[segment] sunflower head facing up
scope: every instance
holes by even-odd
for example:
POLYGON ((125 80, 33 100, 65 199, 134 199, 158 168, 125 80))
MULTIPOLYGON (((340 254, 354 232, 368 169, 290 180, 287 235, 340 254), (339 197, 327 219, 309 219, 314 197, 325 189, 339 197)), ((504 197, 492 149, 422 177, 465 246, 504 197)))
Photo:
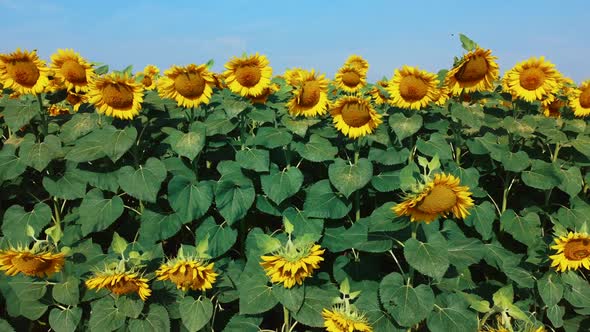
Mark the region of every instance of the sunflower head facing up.
POLYGON ((333 122, 336 128, 345 135, 353 139, 365 136, 374 132, 378 125, 382 123, 381 115, 375 111, 370 102, 370 98, 365 99, 354 96, 344 96, 337 100, 330 108, 330 112, 333 118, 333 122))
POLYGON ((324 326, 328 332, 372 332, 373 330, 365 315, 356 310, 354 306, 350 305, 348 307, 344 305, 336 305, 329 310, 324 308, 322 312, 322 316, 324 320, 324 326))
POLYGON ((36 51, 28 52, 27 50, 22 51, 18 48, 15 52, 7 54, 0 54, 0 82, 2 82, 5 89, 10 89, 20 94, 41 94, 49 83, 49 68, 45 67, 45 62, 39 59, 36 51))
POLYGON ((158 92, 161 97, 175 100, 179 106, 188 108, 192 107, 196 107, 202 104, 208 104, 213 92, 213 88, 215 85, 215 79, 212 73, 207 68, 205 64, 198 65, 190 64, 184 67, 174 66, 165 71, 165 75, 158 80, 158 92))
POLYGON ((0 250, 0 268, 7 276, 13 276, 19 273, 29 276, 48 277, 57 272, 60 272, 64 265, 65 261, 65 254, 55 252, 49 248, 43 248, 35 244, 32 248, 17 246, 16 248, 12 247, 5 250, 0 250))
POLYGON ((265 88, 269 86, 272 78, 272 69, 266 56, 257 54, 239 58, 235 57, 225 64, 226 71, 224 72, 225 82, 231 91, 245 97, 250 96, 256 97, 262 94, 265 88))
POLYGON ((295 245, 289 240, 286 245, 271 255, 261 256, 262 261, 260 264, 270 278, 272 283, 281 284, 286 288, 291 288, 296 284, 301 285, 305 279, 311 276, 314 270, 319 269, 319 263, 324 260, 322 256, 325 250, 316 244, 305 244, 295 245))
POLYGON ((51 57, 51 69, 55 72, 55 77, 59 79, 63 82, 67 89, 76 92, 86 91, 88 88, 88 84, 94 75, 94 71, 91 64, 89 63, 76 52, 71 49, 58 49, 57 53, 53 54, 51 57))
POLYGON ((549 256, 552 261, 551 266, 560 272, 564 272, 570 269, 573 270, 578 270, 581 266, 586 269, 590 269, 590 237, 587 233, 569 232, 566 236, 562 236, 554 239, 555 243, 551 248, 557 250, 556 254, 549 256))
POLYGON ((387 89, 391 97, 392 103, 395 106, 406 109, 413 109, 418 110, 425 107, 432 101, 437 100, 438 94, 437 88, 439 81, 436 74, 427 72, 415 67, 404 66, 400 69, 396 69, 393 77, 387 89))
POLYGON ((205 260, 194 257, 185 256, 181 254, 176 258, 170 260, 164 264, 156 271, 157 280, 168 280, 176 285, 178 289, 185 291, 192 290, 199 290, 204 291, 212 288, 218 275, 214 270, 214 263, 209 263, 205 260))
POLYGON ((300 71, 298 81, 293 91, 293 96, 287 104, 290 114, 294 116, 302 115, 306 117, 312 117, 318 115, 322 115, 327 112, 328 104, 328 81, 324 75, 316 75, 315 70, 308 71, 300 71))
POLYGON ((585 117, 590 115, 590 80, 587 80, 580 85, 577 89, 572 89, 569 99, 569 106, 573 109, 575 117, 585 117))
POLYGON ((409 216, 412 222, 422 222, 429 223, 433 221, 438 217, 446 217, 452 213, 456 219, 463 219, 470 214, 468 210, 474 205, 471 195, 472 194, 467 186, 460 186, 460 179, 452 175, 441 173, 437 173, 432 180, 428 180, 425 184, 421 185, 415 192, 408 194, 405 200, 392 208, 393 212, 398 216, 409 216))
POLYGON ((339 69, 335 76, 334 82, 338 88, 348 93, 356 93, 367 84, 366 72, 359 68, 352 65, 345 65, 339 69))
POLYGON ((98 113, 122 119, 131 119, 138 115, 141 108, 141 104, 143 100, 143 88, 139 83, 135 82, 134 78, 123 74, 112 73, 100 77, 96 77, 90 82, 87 94, 89 100, 96 108, 98 113))
POLYGON ((358 69, 366 75, 367 73, 369 68, 369 64, 367 60, 366 60, 362 57, 358 55, 352 55, 350 56, 349 56, 344 65, 345 66, 350 66, 354 67, 358 69))
POLYGON ((152 294, 148 284, 148 279, 141 277, 137 272, 131 271, 125 271, 125 269, 118 268, 114 269, 105 267, 105 269, 95 272, 92 277, 86 280, 85 284, 88 289, 96 289, 97 291, 101 289, 107 289, 112 293, 118 295, 125 295, 135 293, 144 301, 152 294))
POLYGON ((160 71, 156 66, 152 65, 147 65, 142 72, 137 74, 136 77, 140 78, 140 81, 142 85, 145 90, 152 90, 156 88, 157 83, 157 79, 159 75, 160 71))
POLYGON ((503 87, 516 97, 524 100, 530 102, 541 100, 547 95, 556 93, 562 83, 561 74, 555 69, 555 65, 550 62, 545 60, 544 57, 536 58, 534 57, 520 63, 505 73, 503 87))
POLYGON ((491 55, 491 50, 484 50, 478 47, 476 49, 464 55, 462 59, 448 72, 445 81, 446 85, 452 94, 457 96, 463 93, 492 90, 494 85, 494 81, 498 78, 499 72, 499 67, 495 61, 497 58, 491 55))

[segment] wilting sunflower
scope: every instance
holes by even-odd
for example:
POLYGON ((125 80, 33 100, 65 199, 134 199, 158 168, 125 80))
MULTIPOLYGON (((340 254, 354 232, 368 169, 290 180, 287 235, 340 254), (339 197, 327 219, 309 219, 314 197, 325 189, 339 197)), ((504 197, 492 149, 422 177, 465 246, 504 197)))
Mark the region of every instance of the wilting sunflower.
POLYGON ((516 97, 524 100, 530 102, 543 99, 547 95, 557 92, 560 86, 561 79, 561 75, 555 68, 554 64, 544 59, 544 57, 536 58, 534 57, 520 63, 505 73, 504 78, 505 82, 503 86, 508 88, 508 92, 516 97))
POLYGON ((212 73, 208 71, 207 67, 204 63, 200 65, 190 64, 184 67, 174 66, 165 71, 165 75, 158 80, 158 93, 163 98, 173 99, 181 106, 188 108, 209 103, 215 84, 215 80, 212 73))
POLYGON ((104 288, 117 295, 123 295, 133 293, 137 293, 144 302, 151 294, 148 284, 147 285, 148 280, 140 277, 137 273, 128 271, 119 271, 106 268, 105 270, 95 272, 93 276, 86 280, 85 284, 88 289, 96 289, 97 291, 104 288))
POLYGON ((498 58, 491 55, 491 50, 484 50, 478 47, 474 50, 464 55, 462 59, 447 73, 445 83, 451 93, 456 96, 466 93, 481 91, 492 90, 494 82, 498 77, 499 73, 499 67, 495 61, 498 58))
POLYGON ((587 233, 569 232, 567 236, 564 236, 554 239, 555 243, 551 248, 557 250, 557 254, 549 256, 552 261, 551 266, 556 268, 557 271, 564 272, 569 269, 576 270, 583 266, 583 267, 590 270, 590 237, 587 233))
POLYGON ((300 68, 294 68, 292 69, 287 69, 283 75, 284 80, 285 79, 286 83, 292 86, 296 86, 300 85, 302 74, 308 71, 305 70, 300 68))
POLYGON ((437 100, 438 94, 437 87, 439 83, 436 74, 427 72, 415 67, 404 66, 400 69, 396 69, 393 77, 387 89, 391 97, 393 105, 401 108, 418 110, 425 107, 432 101, 437 100))
POLYGON ((322 312, 322 316, 324 320, 324 326, 328 332, 372 332, 373 330, 371 326, 370 326, 366 317, 351 306, 350 305, 348 311, 344 305, 338 305, 329 310, 324 308, 322 312))
POLYGON ((272 69, 269 65, 268 59, 263 55, 255 54, 255 55, 239 58, 235 57, 225 64, 226 71, 224 73, 226 84, 232 92, 245 96, 257 96, 263 93, 264 89, 269 86, 272 76, 272 69))
POLYGON ((382 123, 381 116, 373 108, 370 102, 370 98, 365 99, 353 96, 344 96, 337 100, 331 107, 330 112, 333 118, 333 122, 336 128, 344 134, 353 139, 367 135, 372 133, 378 125, 382 123))
POLYGON ((74 92, 87 91, 89 83, 94 74, 94 71, 91 64, 89 63, 76 52, 71 49, 58 49, 57 53, 56 53, 51 56, 51 68, 55 74, 55 78, 61 80, 68 90, 73 90, 74 92))
POLYGON ((214 263, 207 264, 205 261, 191 257, 178 257, 163 264, 156 272, 157 280, 169 280, 176 285, 179 290, 187 291, 190 289, 204 291, 213 287, 218 274, 214 272, 214 263))
POLYGON ((142 85, 145 90, 154 90, 157 84, 157 79, 160 72, 160 71, 156 66, 152 65, 147 65, 142 72, 137 74, 136 76, 141 79, 140 81, 142 85))
POLYGON ((258 96, 254 97, 255 96, 250 96, 248 97, 254 105, 255 104, 265 104, 268 98, 269 97, 276 92, 280 90, 280 86, 277 84, 271 83, 269 86, 264 89, 262 94, 258 96))
POLYGON ((377 86, 377 85, 383 89, 386 90, 389 85, 389 81, 387 80, 381 80, 376 82, 374 87, 369 91, 369 93, 372 97, 376 105, 380 105, 388 103, 392 102, 391 101, 388 95, 385 95, 377 86))
POLYGON ((296 284, 301 285, 304 279, 311 276, 314 270, 319 269, 319 263, 324 260, 322 256, 325 250, 316 244, 306 246, 302 245, 298 246, 289 241, 286 246, 269 256, 261 256, 262 262, 259 263, 264 269, 266 273, 271 279, 271 283, 282 283, 285 288, 291 288, 296 284))
POLYGON ((293 96, 287 104, 290 114, 294 116, 303 115, 306 117, 312 117, 318 115, 322 115, 327 112, 328 104, 328 81, 324 75, 317 76, 313 69, 311 72, 305 71, 301 71, 299 82, 293 91, 293 96))
POLYGON ((135 82, 135 80, 127 75, 113 73, 104 76, 96 77, 90 82, 87 94, 90 103, 94 104, 99 113, 122 119, 131 119, 140 113, 141 105, 143 98, 143 90, 140 84, 135 82))
POLYGON ((0 270, 4 270, 6 275, 13 276, 19 273, 29 276, 43 277, 52 275, 54 273, 61 271, 64 265, 65 257, 63 253, 56 253, 46 249, 38 249, 35 245, 32 249, 20 247, 4 250, 0 250, 0 270))
POLYGON ((15 52, 7 54, 0 54, 0 80, 3 84, 5 89, 11 89, 20 94, 41 94, 49 83, 48 75, 50 70, 45 66, 45 61, 38 59, 36 51, 28 52, 27 50, 22 51, 18 48, 15 52))
POLYGON ((570 94, 569 103, 574 112, 574 115, 578 117, 585 117, 590 115, 590 80, 587 80, 580 85, 579 88, 573 90, 570 94))
POLYGON ((460 179, 454 176, 443 173, 439 173, 434 176, 434 179, 421 186, 415 192, 408 195, 404 201, 391 208, 399 216, 410 216, 411 222, 418 222, 423 221, 429 224, 439 216, 445 217, 452 212, 455 218, 462 219, 469 215, 468 209, 474 205, 473 201, 471 197, 472 194, 467 186, 460 186, 460 179))
POLYGON ((341 89, 346 92, 350 93, 354 93, 358 91, 362 88, 367 84, 366 77, 366 72, 358 68, 351 65, 345 65, 339 69, 335 76, 334 82, 335 82, 337 88, 341 89))
POLYGON ((358 69, 366 75, 367 71, 368 71, 369 65, 368 61, 363 58, 363 57, 356 55, 351 55, 346 61, 344 65, 346 66, 350 66, 354 67, 358 69))
POLYGON ((66 99, 67 102, 72 106, 74 111, 77 112, 82 104, 86 103, 88 102, 88 98, 85 94, 70 92, 72 91, 68 91, 66 99))

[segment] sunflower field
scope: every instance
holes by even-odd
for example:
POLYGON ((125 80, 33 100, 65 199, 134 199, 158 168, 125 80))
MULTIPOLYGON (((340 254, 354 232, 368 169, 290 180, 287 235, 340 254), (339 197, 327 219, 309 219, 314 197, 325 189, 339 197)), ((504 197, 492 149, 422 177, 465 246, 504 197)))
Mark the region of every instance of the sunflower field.
POLYGON ((331 79, 312 69, 293 68, 277 74, 266 56, 256 53, 230 58, 222 73, 211 72, 213 61, 161 69, 149 64, 143 71, 111 70, 105 64, 90 62, 72 49, 59 50, 44 62, 35 51, 19 50, 0 54, 0 300, 0 331, 218 331, 235 332, 278 331, 381 332, 410 331, 526 331, 590 331, 590 128, 585 117, 590 115, 590 81, 576 83, 561 74, 548 59, 533 56, 502 73, 492 52, 460 34, 465 53, 448 62, 450 67, 433 74, 414 66, 392 67, 393 77, 367 83, 368 61, 352 54, 331 79))

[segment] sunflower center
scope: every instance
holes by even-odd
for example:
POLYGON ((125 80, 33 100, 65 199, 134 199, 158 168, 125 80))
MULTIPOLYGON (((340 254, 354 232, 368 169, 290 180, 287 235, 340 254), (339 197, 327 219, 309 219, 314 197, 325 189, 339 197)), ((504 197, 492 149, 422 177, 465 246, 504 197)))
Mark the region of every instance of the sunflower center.
POLYGON ((528 68, 523 71, 520 75, 520 85, 524 88, 528 90, 535 90, 543 85, 545 78, 545 74, 543 70, 534 66, 533 68, 528 68))
POLYGON ((242 86, 247 87, 252 87, 256 85, 260 81, 261 75, 261 71, 257 66, 253 65, 249 65, 247 66, 243 66, 236 69, 235 74, 237 80, 242 86))
POLYGON ((371 119, 371 117, 368 109, 360 104, 355 102, 350 103, 346 103, 342 108, 341 114, 344 122, 348 125, 352 127, 360 127, 368 123, 371 119))
POLYGON ((66 98, 66 99, 71 105, 75 105, 81 102, 81 97, 75 94, 69 93, 66 98))
POLYGON ((29 275, 38 273, 44 271, 48 270, 51 266, 51 262, 34 256, 24 255, 20 255, 13 258, 11 262, 16 267, 25 274, 29 275))
POLYGON ((400 83, 399 87, 400 95, 404 100, 412 102, 421 100, 426 95, 428 91, 428 87, 426 83, 420 78, 412 75, 403 77, 400 83))
POLYGON ((153 81, 151 77, 149 76, 145 75, 142 80, 141 82, 144 87, 148 87, 152 85, 153 81))
POLYGON ((199 97, 203 94, 206 84, 205 80, 197 73, 184 73, 177 76, 174 81, 175 90, 181 95, 188 98, 195 98, 199 97))
POLYGON ((80 84, 87 83, 86 75, 86 71, 84 67, 77 62, 72 60, 68 60, 63 63, 61 67, 61 72, 66 80, 72 83, 76 83, 80 84))
POLYGON ((37 81, 40 76, 40 72, 36 65, 32 61, 22 60, 20 61, 13 61, 6 63, 7 67, 7 71, 10 77, 19 84, 26 87, 33 87, 37 81))
POLYGON ((588 87, 584 90, 583 90, 579 98, 580 102, 580 106, 584 108, 590 108, 590 87, 588 87))
POLYGON ((345 72, 342 76, 342 81, 346 86, 351 87, 355 87, 360 84, 361 80, 361 76, 355 72, 345 72))
POLYGON ((586 239, 575 239, 567 242, 565 246, 564 253, 565 257, 569 260, 573 260, 576 261, 584 259, 590 256, 590 240, 586 239))
POLYGON ((553 101, 548 107, 551 113, 559 113, 560 108, 564 106, 565 106, 565 102, 562 102, 564 101, 558 99, 558 100, 553 101))
POLYGON ((439 213, 445 211, 447 211, 455 205, 457 201, 457 197, 455 192, 452 189, 445 185, 435 185, 430 192, 424 199, 416 208, 422 212, 431 213, 439 213))
POLYGON ((306 107, 310 107, 314 106, 319 102, 320 98, 320 88, 317 82, 313 81, 305 82, 303 86, 302 91, 300 98, 300 105, 306 107))
POLYGON ((489 67, 485 57, 478 55, 471 58, 462 65, 460 70, 455 74, 455 78, 460 82, 470 83, 471 82, 477 82, 481 80, 485 77, 488 72, 489 67))
POLYGON ((112 293, 114 293, 118 295, 127 294, 136 292, 139 290, 139 286, 135 283, 131 281, 124 279, 118 282, 117 282, 113 285, 108 286, 112 293))
POLYGON ((112 83, 106 86, 103 90, 103 99, 106 104, 114 108, 119 109, 127 109, 133 107, 133 93, 130 87, 124 85, 112 83))

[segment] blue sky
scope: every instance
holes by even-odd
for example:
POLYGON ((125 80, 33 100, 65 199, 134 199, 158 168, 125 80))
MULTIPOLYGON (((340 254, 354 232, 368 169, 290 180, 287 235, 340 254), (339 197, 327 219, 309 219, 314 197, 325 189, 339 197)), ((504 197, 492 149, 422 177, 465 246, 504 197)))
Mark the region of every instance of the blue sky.
POLYGON ((15 48, 37 49, 41 57, 47 60, 59 48, 73 48, 88 60, 107 63, 114 69, 121 69, 131 63, 139 71, 147 64, 154 64, 164 70, 173 64, 203 63, 215 59, 214 71, 221 71, 225 62, 235 55, 257 52, 267 55, 276 75, 291 67, 315 68, 331 77, 350 54, 360 54, 370 62, 369 80, 374 81, 384 76, 391 77, 394 69, 406 64, 433 71, 451 66, 454 56, 463 54, 457 33, 465 33, 484 47, 491 48, 499 63, 502 72, 530 57, 544 55, 563 73, 578 82, 590 78, 590 45, 589 40, 590 4, 587 0, 559 1, 528 0, 524 1, 314 1, 303 0, 279 1, 210 0, 204 1, 136 1, 116 0, 91 1, 0 0, 1 53, 12 52, 15 48))

